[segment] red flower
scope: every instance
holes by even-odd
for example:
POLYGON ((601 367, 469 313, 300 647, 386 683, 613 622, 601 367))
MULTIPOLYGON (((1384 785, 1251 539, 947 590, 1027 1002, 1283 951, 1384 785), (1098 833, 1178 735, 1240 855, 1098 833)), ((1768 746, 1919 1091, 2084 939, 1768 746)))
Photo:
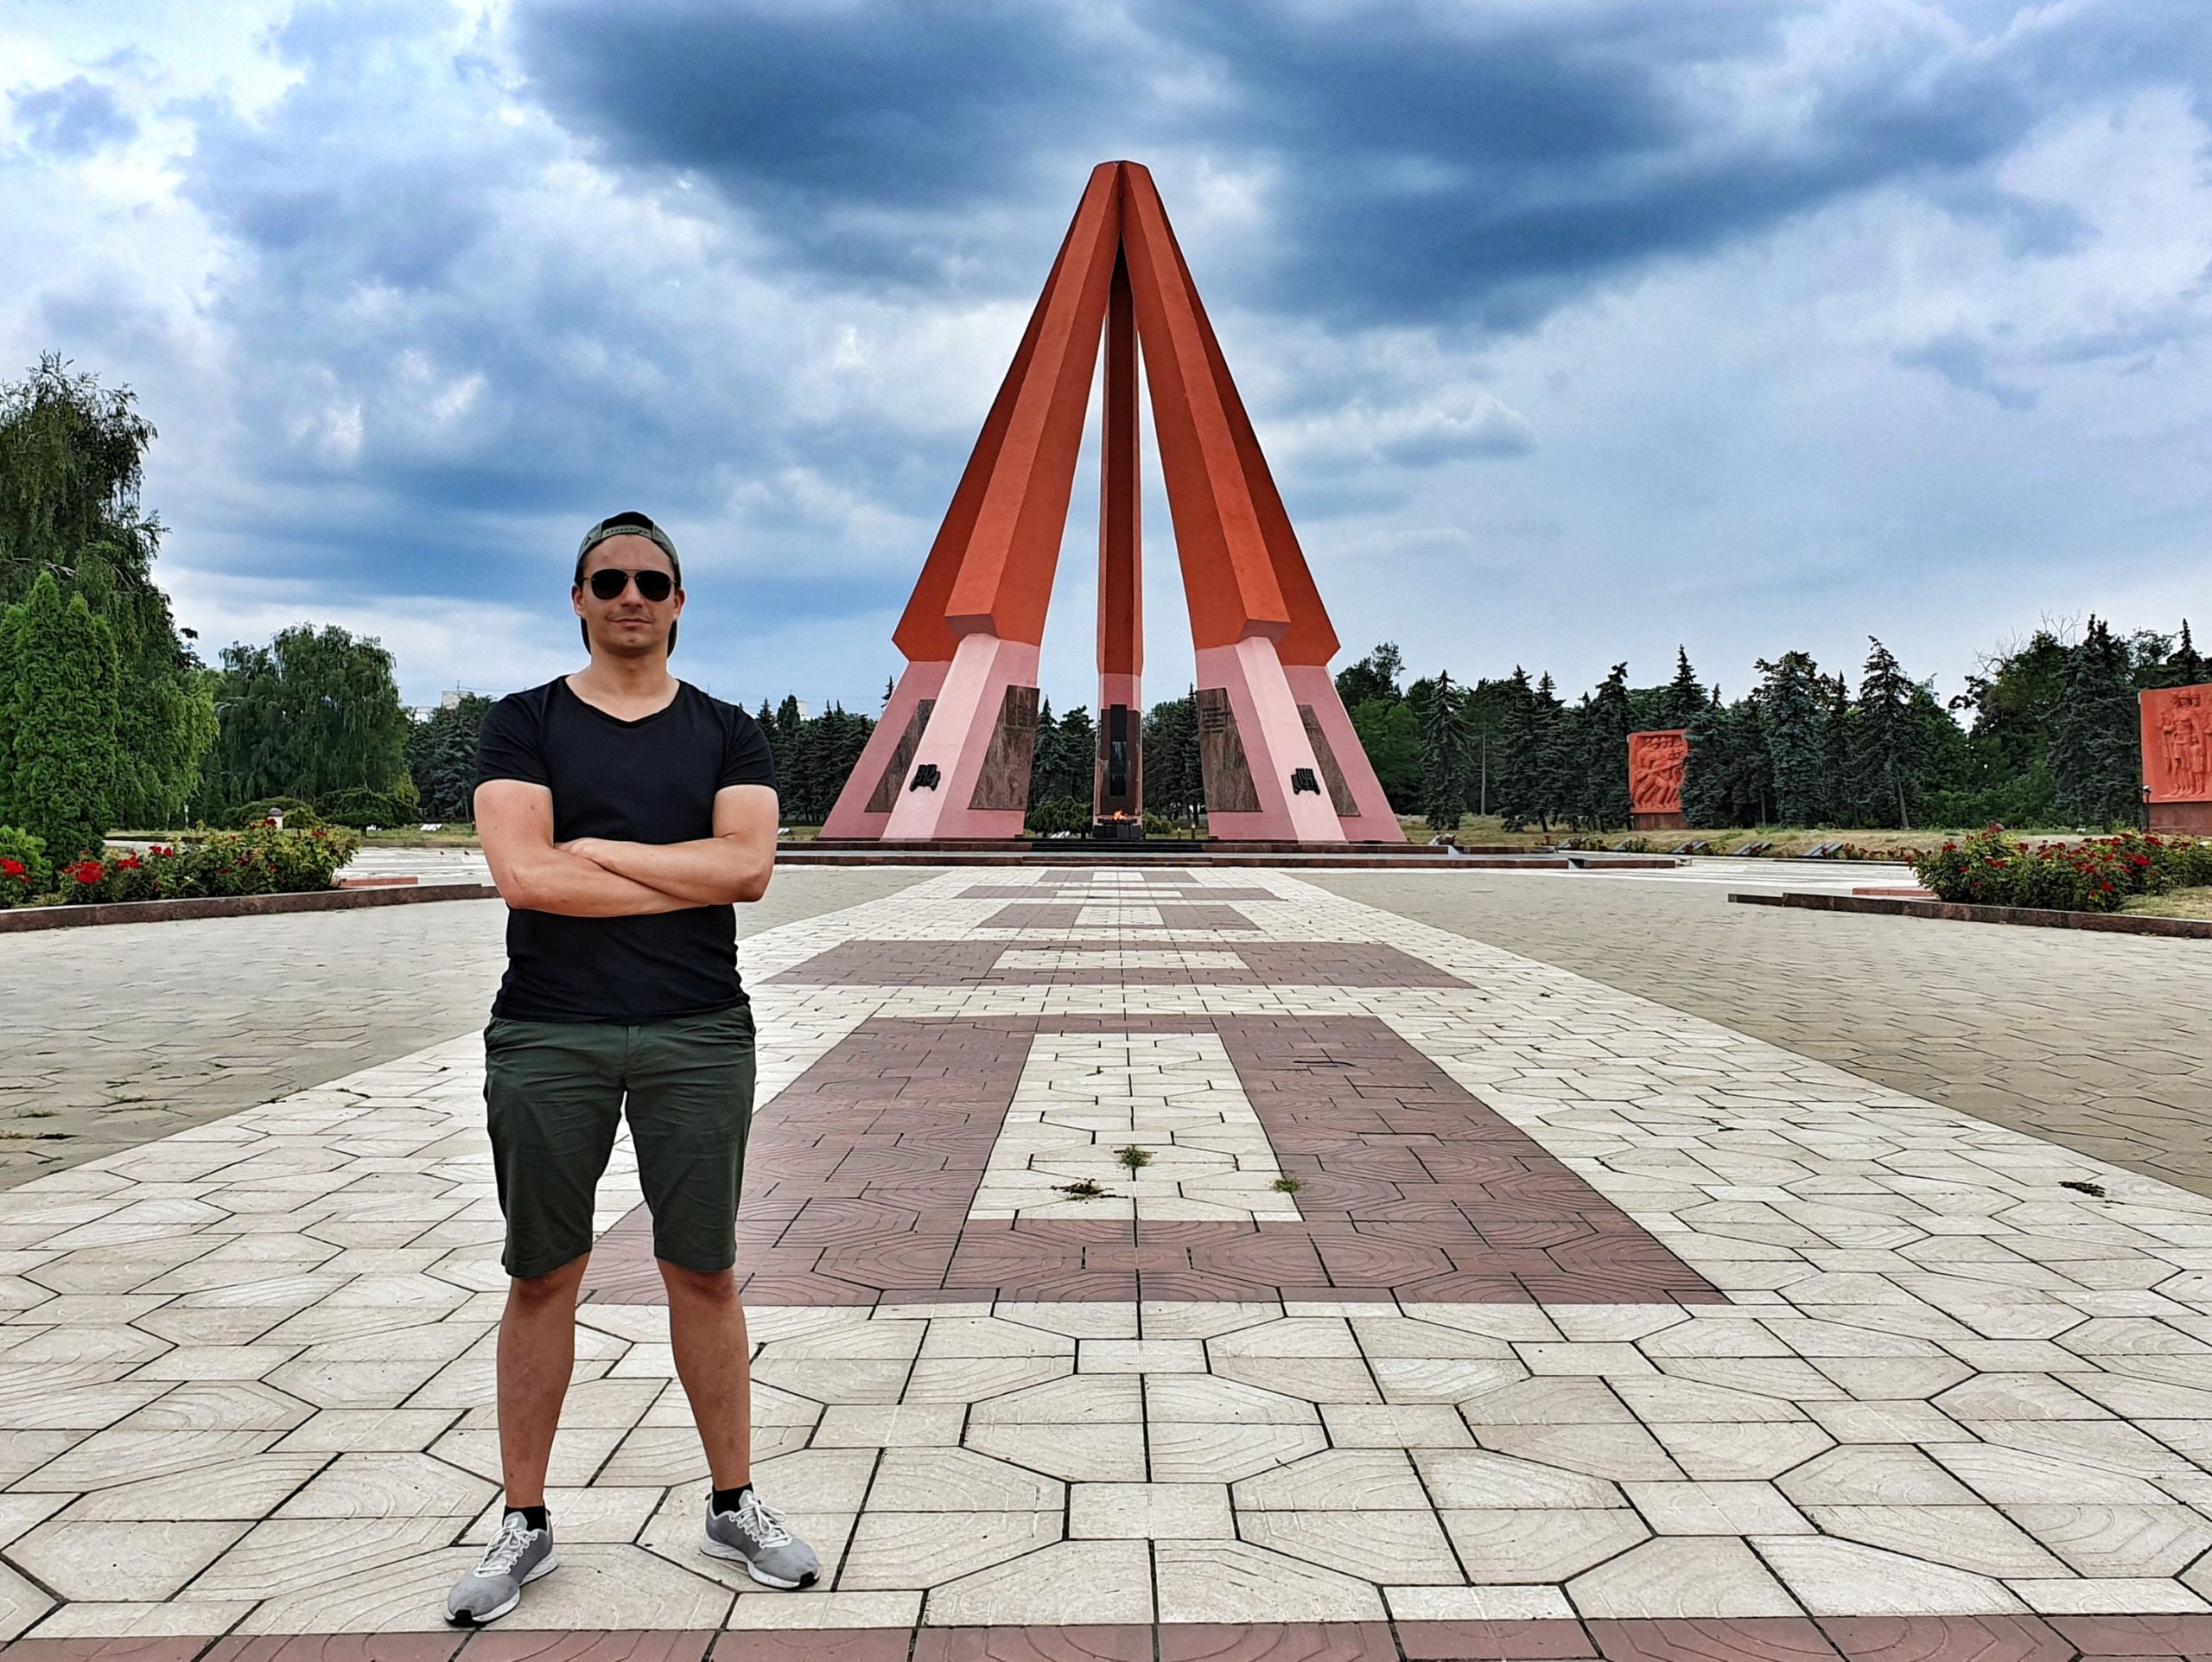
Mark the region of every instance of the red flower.
POLYGON ((67 875, 73 881, 80 884, 90 885, 101 882, 106 874, 103 863, 95 860, 83 859, 67 868, 67 875))
POLYGON ((25 883, 29 882, 29 873, 24 863, 11 857, 0 856, 0 874, 25 883))

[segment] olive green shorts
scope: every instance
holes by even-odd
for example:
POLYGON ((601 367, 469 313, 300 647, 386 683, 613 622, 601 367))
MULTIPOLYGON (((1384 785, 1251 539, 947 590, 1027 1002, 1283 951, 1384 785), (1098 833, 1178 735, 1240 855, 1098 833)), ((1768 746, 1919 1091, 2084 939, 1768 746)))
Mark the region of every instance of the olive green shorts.
POLYGON ((559 1268, 591 1250, 595 1192, 626 1111, 643 1192, 652 1217, 656 1257, 685 1269, 714 1273, 734 1263, 734 1227, 755 1085, 754 1022, 748 1007, 641 1025, 544 1022, 493 1018, 485 1031, 486 1105, 499 1196, 508 1229, 502 1264, 511 1277, 533 1277, 559 1268))

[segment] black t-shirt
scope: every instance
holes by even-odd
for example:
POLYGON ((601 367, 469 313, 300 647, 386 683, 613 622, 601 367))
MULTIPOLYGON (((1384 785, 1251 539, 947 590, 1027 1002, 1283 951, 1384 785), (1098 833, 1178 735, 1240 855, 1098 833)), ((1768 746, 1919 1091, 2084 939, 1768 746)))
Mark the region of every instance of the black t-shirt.
MULTIPOLYGON (((499 700, 485 720, 480 744, 477 781, 511 779, 545 786, 552 792, 556 841, 588 837, 665 845, 710 837, 715 795, 727 786, 776 782, 771 748, 757 722, 745 711, 683 683, 667 708, 637 721, 622 721, 588 704, 560 678, 499 700)), ((509 965, 493 1009, 495 1016, 517 1020, 571 1022, 642 1023, 727 1009, 747 1001, 736 969, 734 907, 723 905, 627 917, 582 918, 524 909, 511 910, 507 932, 509 965)))

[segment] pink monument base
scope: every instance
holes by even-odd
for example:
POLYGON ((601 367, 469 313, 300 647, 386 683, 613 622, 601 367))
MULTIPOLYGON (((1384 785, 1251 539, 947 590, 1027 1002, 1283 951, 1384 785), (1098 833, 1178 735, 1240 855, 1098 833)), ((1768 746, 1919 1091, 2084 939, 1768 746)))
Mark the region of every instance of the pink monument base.
POLYGON ((1217 839, 1329 844, 1346 840, 1274 642, 1252 634, 1230 646, 1199 649, 1196 657, 1201 700, 1209 691, 1225 691, 1230 722, 1209 728, 1210 713, 1201 705, 1199 737, 1202 755, 1209 759, 1205 779, 1208 826, 1217 839))
POLYGON ((1014 838, 1023 833, 1038 704, 1039 646, 977 632, 961 638, 881 836, 888 839, 1014 838))

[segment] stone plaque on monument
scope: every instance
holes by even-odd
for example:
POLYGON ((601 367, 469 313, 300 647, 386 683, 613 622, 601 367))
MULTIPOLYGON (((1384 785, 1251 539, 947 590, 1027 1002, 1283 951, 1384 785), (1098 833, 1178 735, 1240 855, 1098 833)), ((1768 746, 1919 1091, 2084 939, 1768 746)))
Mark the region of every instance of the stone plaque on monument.
POLYGON ((1638 830, 1683 828, 1688 825, 1681 808, 1681 790, 1688 751, 1687 729, 1632 732, 1628 738, 1628 761, 1632 827, 1638 830))
POLYGON ((2212 832, 2212 683, 2183 687, 2147 690, 2139 693, 2144 780, 2147 789, 2150 828, 2160 831, 2212 832))

